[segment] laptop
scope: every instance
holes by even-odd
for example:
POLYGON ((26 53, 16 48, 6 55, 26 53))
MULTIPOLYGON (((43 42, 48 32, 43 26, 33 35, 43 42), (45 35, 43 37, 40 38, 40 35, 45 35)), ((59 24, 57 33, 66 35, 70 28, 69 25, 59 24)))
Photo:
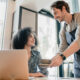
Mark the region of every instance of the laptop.
POLYGON ((0 52, 0 79, 7 79, 5 80, 10 79, 28 79, 29 74, 28 73, 28 59, 27 50, 3 50, 1 51, 0 52))

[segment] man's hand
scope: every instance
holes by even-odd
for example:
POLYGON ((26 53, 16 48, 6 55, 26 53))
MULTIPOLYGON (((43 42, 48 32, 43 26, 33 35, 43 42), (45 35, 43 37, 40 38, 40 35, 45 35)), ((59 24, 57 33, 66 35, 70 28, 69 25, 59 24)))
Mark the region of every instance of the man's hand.
POLYGON ((61 65, 63 61, 61 56, 58 54, 56 56, 52 58, 51 64, 48 66, 53 67, 60 66, 61 65))

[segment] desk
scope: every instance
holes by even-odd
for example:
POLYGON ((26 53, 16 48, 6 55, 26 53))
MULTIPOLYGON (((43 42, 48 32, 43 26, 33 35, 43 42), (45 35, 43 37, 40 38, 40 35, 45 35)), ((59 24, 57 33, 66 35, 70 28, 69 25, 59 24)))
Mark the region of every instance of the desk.
POLYGON ((37 78, 33 77, 29 77, 29 79, 0 79, 1 80, 80 80, 80 78, 66 78, 62 77, 64 78, 56 77, 39 77, 37 78))
POLYGON ((33 78, 28 80, 80 80, 80 77, 79 79, 77 78, 66 78, 62 77, 64 78, 56 77, 44 77, 40 78, 33 78))

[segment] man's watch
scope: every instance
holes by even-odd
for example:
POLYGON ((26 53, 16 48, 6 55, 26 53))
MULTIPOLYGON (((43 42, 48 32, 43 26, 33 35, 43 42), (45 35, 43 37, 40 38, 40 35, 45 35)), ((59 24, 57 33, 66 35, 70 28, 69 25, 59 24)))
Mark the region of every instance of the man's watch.
POLYGON ((59 55, 61 56, 63 60, 66 60, 66 57, 62 54, 59 55))

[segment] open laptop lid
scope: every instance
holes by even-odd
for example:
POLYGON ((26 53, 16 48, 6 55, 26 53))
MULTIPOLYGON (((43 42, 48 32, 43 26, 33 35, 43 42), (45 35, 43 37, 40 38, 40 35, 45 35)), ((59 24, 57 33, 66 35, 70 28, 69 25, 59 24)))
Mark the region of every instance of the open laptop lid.
POLYGON ((2 50, 4 51, 0 51, 0 79, 13 79, 11 78, 18 79, 28 79, 28 61, 27 50, 2 50))

